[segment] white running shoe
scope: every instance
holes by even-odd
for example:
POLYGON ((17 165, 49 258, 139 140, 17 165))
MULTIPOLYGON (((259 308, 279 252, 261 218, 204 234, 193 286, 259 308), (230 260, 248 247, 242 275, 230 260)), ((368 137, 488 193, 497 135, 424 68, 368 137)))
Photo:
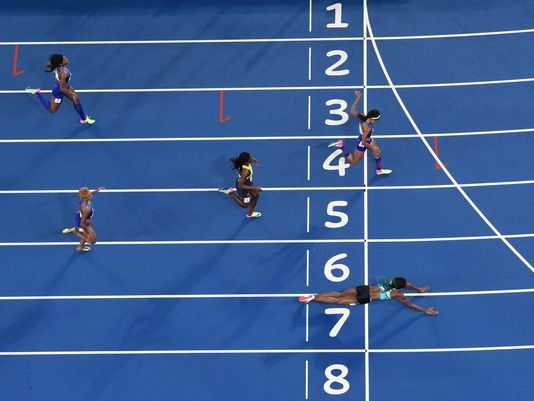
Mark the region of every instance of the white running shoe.
POLYGON ((344 144, 343 140, 338 140, 340 141, 333 142, 328 145, 328 147, 333 147, 342 148, 344 144))
POLYGON ((315 299, 315 295, 304 295, 306 296, 301 296, 297 299, 301 302, 304 303, 308 303, 314 300, 315 299))
POLYGON ((383 169, 379 170, 376 170, 376 174, 379 175, 388 175, 392 173, 392 170, 388 169, 383 169))

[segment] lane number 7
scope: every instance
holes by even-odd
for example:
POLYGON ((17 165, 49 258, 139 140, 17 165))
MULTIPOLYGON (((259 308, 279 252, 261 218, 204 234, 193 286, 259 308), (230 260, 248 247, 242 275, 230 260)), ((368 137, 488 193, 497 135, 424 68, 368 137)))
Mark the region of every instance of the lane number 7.
POLYGON ((340 331, 342 327, 348 318, 350 314, 350 310, 347 308, 329 308, 325 309, 325 314, 328 315, 341 315, 340 319, 336 323, 329 333, 330 338, 331 337, 336 337, 340 331))

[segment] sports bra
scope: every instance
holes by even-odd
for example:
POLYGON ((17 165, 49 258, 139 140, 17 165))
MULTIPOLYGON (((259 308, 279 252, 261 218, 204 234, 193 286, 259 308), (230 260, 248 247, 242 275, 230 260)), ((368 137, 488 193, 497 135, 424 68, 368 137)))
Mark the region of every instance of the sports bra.
POLYGON ((248 177, 247 176, 247 180, 250 180, 252 182, 253 173, 253 169, 252 164, 248 163, 250 164, 246 164, 242 165, 241 170, 245 169, 249 171, 250 173, 248 177))
POLYGON ((69 82, 71 78, 71 74, 69 69, 65 66, 61 67, 57 67, 55 70, 54 68, 54 74, 57 81, 60 81, 59 72, 58 70, 64 71, 67 75, 67 77, 66 82, 68 83, 69 82))

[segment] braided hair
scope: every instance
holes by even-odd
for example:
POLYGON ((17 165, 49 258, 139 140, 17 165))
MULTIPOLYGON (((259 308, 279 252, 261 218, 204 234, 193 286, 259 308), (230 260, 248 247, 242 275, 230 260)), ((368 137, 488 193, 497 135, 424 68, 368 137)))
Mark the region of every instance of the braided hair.
POLYGON ((386 291, 390 290, 395 289, 399 290, 405 287, 407 283, 406 279, 402 277, 395 277, 395 278, 388 280, 384 280, 380 281, 380 285, 383 286, 386 291))
POLYGON ((250 161, 251 157, 250 153, 247 152, 243 152, 239 154, 239 156, 231 158, 230 160, 232 167, 233 170, 238 170, 236 171, 241 172, 242 167, 244 164, 248 164, 250 161))
POLYGON ((63 62, 64 56, 61 54, 53 54, 49 57, 49 61, 46 63, 45 67, 45 71, 50 72, 54 71, 56 68, 60 67, 63 62))
POLYGON ((358 114, 358 118, 361 122, 365 122, 368 118, 374 119, 376 120, 380 118, 380 111, 377 109, 371 109, 366 115, 359 113, 358 114))

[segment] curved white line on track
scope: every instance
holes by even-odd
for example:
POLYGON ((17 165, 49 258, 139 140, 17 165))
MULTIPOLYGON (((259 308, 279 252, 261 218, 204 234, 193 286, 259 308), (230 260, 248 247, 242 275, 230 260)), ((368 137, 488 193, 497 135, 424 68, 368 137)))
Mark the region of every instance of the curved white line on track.
POLYGON ((422 134, 418 126, 404 103, 397 90, 387 69, 383 60, 374 36, 368 13, 366 13, 364 18, 369 34, 370 39, 383 73, 392 91, 398 102, 412 126, 429 152, 447 176, 467 202, 486 224, 495 234, 521 261, 524 265, 534 273, 534 268, 530 263, 499 231, 483 213, 458 183, 436 154, 433 149, 422 134))

